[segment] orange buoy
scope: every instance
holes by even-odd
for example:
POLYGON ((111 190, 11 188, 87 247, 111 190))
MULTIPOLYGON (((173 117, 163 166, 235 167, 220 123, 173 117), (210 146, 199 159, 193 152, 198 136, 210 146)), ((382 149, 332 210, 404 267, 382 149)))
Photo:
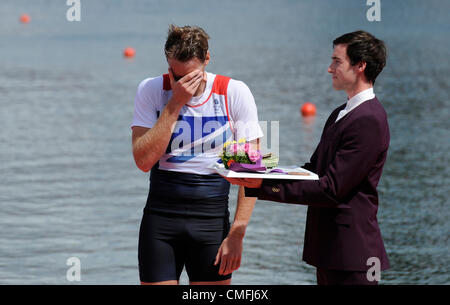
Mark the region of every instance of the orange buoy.
POLYGON ((134 48, 128 47, 124 50, 124 53, 123 51, 124 56, 129 58, 134 57, 136 52, 134 48))
POLYGON ((31 21, 31 17, 27 14, 23 14, 22 16, 21 14, 20 21, 22 23, 29 23, 31 21))
POLYGON ((310 102, 307 102, 303 104, 301 108, 301 112, 303 116, 314 116, 316 113, 316 108, 314 104, 310 102))

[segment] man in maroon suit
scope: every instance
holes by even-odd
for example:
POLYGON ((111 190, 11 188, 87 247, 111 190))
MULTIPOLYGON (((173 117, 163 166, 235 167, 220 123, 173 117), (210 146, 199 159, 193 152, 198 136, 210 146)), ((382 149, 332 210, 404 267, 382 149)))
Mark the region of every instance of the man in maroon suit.
POLYGON ((380 271, 390 268, 377 220, 378 196, 376 188, 381 176, 387 153, 390 138, 386 112, 374 94, 373 87, 376 78, 386 64, 386 48, 383 42, 365 31, 358 31, 343 35, 333 41, 332 61, 328 69, 332 77, 334 90, 344 90, 348 96, 347 102, 333 111, 326 123, 319 143, 309 162, 302 167, 318 174, 320 180, 294 180, 228 179, 231 183, 246 186, 246 196, 286 203, 308 205, 303 256, 303 260, 317 268, 317 284, 377 284, 380 278, 380 271))

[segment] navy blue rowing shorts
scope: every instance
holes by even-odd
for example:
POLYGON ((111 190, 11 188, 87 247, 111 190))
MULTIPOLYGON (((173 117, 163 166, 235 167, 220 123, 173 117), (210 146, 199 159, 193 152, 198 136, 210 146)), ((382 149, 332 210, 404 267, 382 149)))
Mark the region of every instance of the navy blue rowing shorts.
POLYGON ((158 282, 179 279, 184 266, 191 282, 204 281, 221 281, 231 278, 231 274, 223 276, 218 274, 220 263, 216 266, 213 265, 219 248, 229 231, 230 225, 228 217, 207 217, 167 214, 149 211, 144 209, 144 212, 140 228, 138 253, 140 282, 158 282))

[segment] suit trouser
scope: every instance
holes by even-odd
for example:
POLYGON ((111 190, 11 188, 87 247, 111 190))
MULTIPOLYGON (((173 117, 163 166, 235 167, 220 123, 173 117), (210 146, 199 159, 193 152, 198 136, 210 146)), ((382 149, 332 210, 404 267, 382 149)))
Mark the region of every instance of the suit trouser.
POLYGON ((317 284, 320 285, 378 285, 378 281, 370 281, 368 280, 366 272, 355 271, 335 270, 330 270, 318 268, 317 269, 316 273, 317 277, 317 284))

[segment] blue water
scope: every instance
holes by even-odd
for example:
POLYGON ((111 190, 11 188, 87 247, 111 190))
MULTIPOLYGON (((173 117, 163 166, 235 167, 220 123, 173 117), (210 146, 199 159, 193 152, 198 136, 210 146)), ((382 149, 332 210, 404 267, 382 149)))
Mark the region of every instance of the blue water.
MULTIPOLYGON (((172 1, 131 1, 81 0, 81 22, 67 22, 65 1, 11 0, 0 3, 0 284, 66 284, 67 258, 75 256, 81 260, 81 284, 139 284, 137 265, 138 230, 148 188, 148 175, 136 169, 131 153, 131 124, 134 97, 138 83, 146 77, 159 75, 167 71, 163 50, 168 25, 174 23, 179 25, 194 24, 203 27, 210 36, 211 61, 208 71, 225 75, 244 81, 254 93, 261 121, 280 121, 280 163, 285 165, 305 163, 317 145, 325 121, 333 109, 345 102, 345 93, 333 91, 327 70, 332 50, 332 40, 343 33, 359 29, 367 30, 385 41, 389 49, 388 65, 377 80, 375 92, 386 108, 391 130, 391 147, 379 187, 380 199, 378 218, 392 268, 382 274, 382 284, 450 284, 448 193, 450 189, 449 93, 450 23, 448 1, 381 1, 381 22, 366 21, 366 0, 312 1, 172 1), (318 114, 311 122, 300 118, 299 108, 304 101, 315 102, 318 114), (128 45, 138 50, 135 59, 123 59, 122 52, 128 45), (21 13, 28 13, 33 21, 25 25, 18 22, 21 13)), ((258 201, 245 237, 242 266, 233 276, 233 284, 315 284, 315 269, 300 260, 307 207, 258 201)), ((233 186, 230 198, 230 212, 234 214, 237 189, 233 186)), ((182 283, 188 283, 183 272, 182 283)))

